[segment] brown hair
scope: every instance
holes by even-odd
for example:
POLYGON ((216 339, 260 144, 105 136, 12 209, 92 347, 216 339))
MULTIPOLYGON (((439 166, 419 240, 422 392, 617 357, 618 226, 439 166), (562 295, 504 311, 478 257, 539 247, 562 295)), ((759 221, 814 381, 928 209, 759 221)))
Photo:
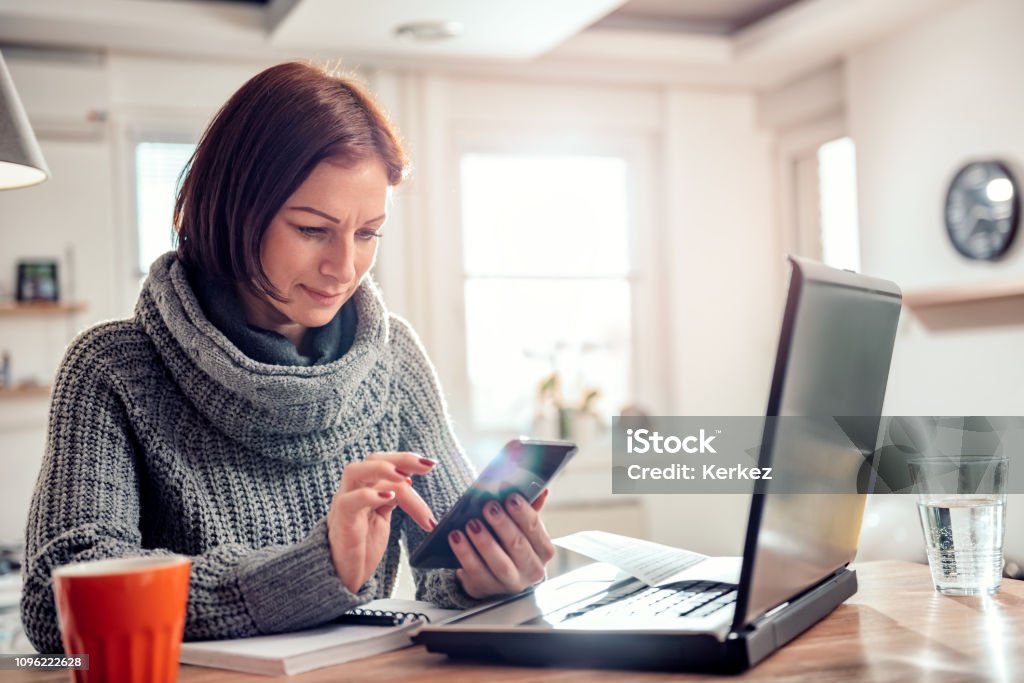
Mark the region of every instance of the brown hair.
POLYGON ((185 267, 230 282, 242 282, 256 293, 282 300, 260 263, 260 247, 267 228, 282 205, 321 161, 332 157, 348 164, 375 157, 384 164, 390 185, 399 184, 408 170, 408 158, 391 123, 365 89, 356 82, 307 63, 291 62, 271 67, 251 78, 222 107, 204 133, 183 173, 174 211, 174 226, 178 236, 177 254, 185 267))

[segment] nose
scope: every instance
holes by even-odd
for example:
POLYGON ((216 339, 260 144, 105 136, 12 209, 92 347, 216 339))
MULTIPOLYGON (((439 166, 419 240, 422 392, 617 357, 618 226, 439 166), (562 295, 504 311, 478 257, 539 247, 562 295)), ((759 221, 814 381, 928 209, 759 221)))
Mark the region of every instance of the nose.
POLYGON ((335 243, 321 262, 320 271, 322 275, 332 278, 341 284, 348 284, 356 278, 356 246, 352 237, 347 237, 335 243))

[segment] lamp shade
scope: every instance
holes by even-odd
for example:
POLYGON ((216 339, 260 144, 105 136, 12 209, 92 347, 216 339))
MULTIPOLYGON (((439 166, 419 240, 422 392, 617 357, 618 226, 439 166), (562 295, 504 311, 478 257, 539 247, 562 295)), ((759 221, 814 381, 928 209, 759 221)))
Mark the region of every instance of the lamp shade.
POLYGON ((6 65, 0 53, 0 190, 35 185, 47 179, 50 173, 6 65))

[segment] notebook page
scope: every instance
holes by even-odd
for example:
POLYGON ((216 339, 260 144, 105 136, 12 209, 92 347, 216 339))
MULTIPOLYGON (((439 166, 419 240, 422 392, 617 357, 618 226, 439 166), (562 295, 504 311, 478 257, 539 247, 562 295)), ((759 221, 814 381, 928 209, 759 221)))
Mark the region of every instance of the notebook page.
POLYGON ((358 626, 333 624, 298 632, 229 640, 187 642, 182 644, 182 661, 188 663, 187 654, 192 653, 215 654, 229 657, 239 657, 266 660, 283 660, 296 656, 370 640, 389 634, 395 629, 375 626, 358 626))
MULTIPOLYGON (((400 626, 393 627, 329 624, 305 631, 230 640, 186 642, 181 646, 180 662, 261 673, 296 673, 318 667, 364 657, 410 645, 410 635, 423 622, 411 621, 400 626)), ((395 599, 383 599, 364 604, 361 609, 421 613, 429 617, 433 624, 463 614, 458 610, 441 609, 425 602, 395 599)))

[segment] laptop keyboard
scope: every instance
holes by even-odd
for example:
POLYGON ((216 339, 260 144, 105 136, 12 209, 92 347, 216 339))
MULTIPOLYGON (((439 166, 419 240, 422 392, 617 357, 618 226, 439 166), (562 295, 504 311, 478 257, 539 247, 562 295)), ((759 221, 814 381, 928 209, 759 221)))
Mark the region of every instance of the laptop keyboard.
POLYGON ((659 587, 638 586, 631 582, 617 589, 613 588, 602 598, 565 615, 563 621, 590 614, 598 610, 618 616, 657 616, 702 617, 713 614, 719 610, 733 605, 737 597, 737 587, 733 584, 704 581, 683 581, 659 587))

